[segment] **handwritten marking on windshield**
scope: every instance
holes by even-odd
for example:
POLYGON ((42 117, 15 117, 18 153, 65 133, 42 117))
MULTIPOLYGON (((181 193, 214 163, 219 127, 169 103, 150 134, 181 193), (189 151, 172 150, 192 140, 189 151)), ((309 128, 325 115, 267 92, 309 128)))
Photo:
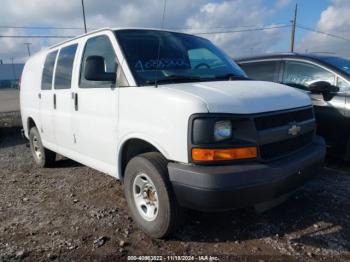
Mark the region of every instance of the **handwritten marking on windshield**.
POLYGON ((190 69, 191 65, 184 60, 186 59, 180 58, 162 58, 158 60, 156 59, 152 59, 145 61, 138 60, 135 64, 134 68, 138 71, 141 71, 154 69, 158 68, 159 69, 190 69))

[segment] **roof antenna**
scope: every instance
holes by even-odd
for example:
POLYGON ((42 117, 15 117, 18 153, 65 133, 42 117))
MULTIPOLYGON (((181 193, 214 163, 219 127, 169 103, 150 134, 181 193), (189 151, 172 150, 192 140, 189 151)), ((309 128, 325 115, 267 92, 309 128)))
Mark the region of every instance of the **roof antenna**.
MULTIPOLYGON (((159 34, 158 48, 157 53, 156 73, 155 85, 156 89, 158 87, 157 83, 158 71, 160 55, 160 50, 161 38, 159 34)), ((164 25, 165 17, 166 8, 167 0, 164 0, 163 12, 162 17, 161 25, 161 29, 164 29, 164 25)))

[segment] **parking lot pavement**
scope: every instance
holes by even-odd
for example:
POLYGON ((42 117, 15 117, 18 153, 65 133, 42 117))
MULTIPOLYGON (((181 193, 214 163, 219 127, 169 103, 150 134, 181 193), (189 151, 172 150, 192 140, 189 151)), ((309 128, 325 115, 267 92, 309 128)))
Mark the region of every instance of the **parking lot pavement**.
POLYGON ((70 160, 59 157, 54 167, 45 169, 36 168, 29 151, 19 133, 19 129, 6 129, 0 139, 0 261, 25 258, 29 261, 51 259, 66 260, 126 260, 128 255, 217 255, 231 259, 280 260, 344 260, 350 260, 350 164, 331 160, 317 177, 282 205, 263 214, 257 214, 250 209, 221 213, 209 214, 189 212, 187 222, 172 236, 165 240, 152 240, 135 227, 128 213, 121 184, 110 177, 70 160))
POLYGON ((19 111, 19 90, 15 89, 0 89, 0 113, 9 112, 19 111))
POLYGON ((3 127, 9 128, 10 127, 19 127, 22 125, 21 120, 20 114, 19 97, 19 90, 13 89, 0 89, 0 129, 3 127))

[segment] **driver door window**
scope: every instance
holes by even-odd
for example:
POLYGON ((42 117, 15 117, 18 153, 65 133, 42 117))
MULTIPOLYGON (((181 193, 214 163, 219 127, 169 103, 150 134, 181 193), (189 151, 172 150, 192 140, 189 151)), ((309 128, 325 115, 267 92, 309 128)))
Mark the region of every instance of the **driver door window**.
POLYGON ((283 75, 283 83, 290 86, 298 88, 304 90, 309 90, 309 85, 315 82, 322 81, 330 82, 331 86, 335 84, 335 75, 332 73, 318 66, 311 64, 303 62, 293 61, 288 61, 285 63, 285 67, 283 75))
POLYGON ((86 43, 84 52, 82 60, 80 76, 80 88, 96 88, 111 87, 112 81, 91 81, 86 79, 84 74, 85 70, 85 65, 86 59, 90 56, 100 56, 104 58, 105 68, 105 73, 116 73, 117 67, 117 61, 114 49, 108 37, 104 35, 88 39, 86 43))

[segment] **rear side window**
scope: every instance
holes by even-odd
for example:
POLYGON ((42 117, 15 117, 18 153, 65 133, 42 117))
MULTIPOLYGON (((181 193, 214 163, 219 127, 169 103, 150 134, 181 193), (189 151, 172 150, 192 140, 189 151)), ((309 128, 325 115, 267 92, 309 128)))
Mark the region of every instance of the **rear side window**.
POLYGON ((90 56, 100 56, 104 58, 105 73, 115 73, 117 69, 116 55, 115 54, 114 49, 108 37, 103 35, 101 36, 93 37, 87 40, 82 60, 80 79, 80 88, 96 88, 111 87, 111 81, 91 81, 86 79, 84 74, 85 70, 85 63, 86 59, 90 56))
POLYGON ((71 83, 73 64, 76 51, 77 47, 77 44, 73 45, 72 45, 62 48, 59 53, 55 74, 55 81, 54 83, 55 89, 68 89, 71 87, 71 83))
POLYGON ((51 90, 52 88, 52 83, 54 66, 57 54, 57 51, 55 51, 48 54, 45 60, 42 76, 42 80, 41 89, 44 90, 51 90))
POLYGON ((240 65, 246 73, 248 77, 256 80, 269 81, 277 81, 278 77, 278 69, 279 61, 267 61, 265 62, 260 62, 246 63, 240 64, 240 65))

